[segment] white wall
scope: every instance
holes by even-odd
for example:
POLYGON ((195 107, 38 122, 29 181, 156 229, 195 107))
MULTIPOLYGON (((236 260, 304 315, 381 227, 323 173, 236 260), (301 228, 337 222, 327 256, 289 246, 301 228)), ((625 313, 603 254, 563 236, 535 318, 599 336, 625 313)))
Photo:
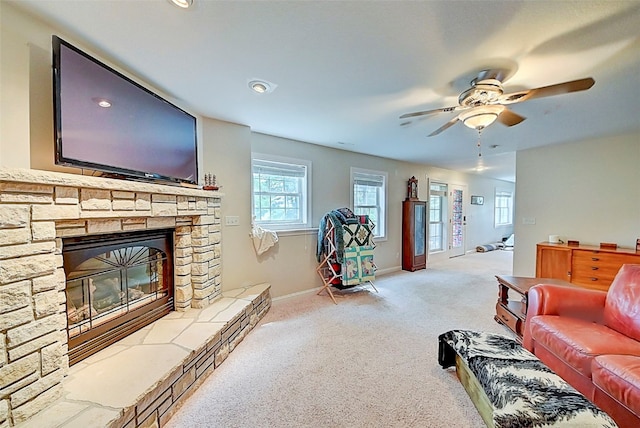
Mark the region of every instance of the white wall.
POLYGON ((536 243, 547 241, 550 234, 559 234, 563 240, 577 240, 582 243, 598 245, 602 242, 612 242, 624 247, 635 248, 635 240, 640 237, 640 134, 626 135, 551 146, 517 152, 517 161, 515 231, 517 250, 514 255, 514 275, 535 276, 535 263, 536 243), (523 218, 535 220, 535 224, 523 224, 523 218))
POLYGON ((29 168, 29 69, 29 51, 28 44, 35 36, 44 34, 39 24, 19 13, 15 9, 4 2, 0 2, 0 148, 0 166, 10 166, 24 168, 29 168))
MULTIPOLYGON (((484 178, 459 172, 334 149, 257 133, 253 133, 251 146, 254 152, 311 160, 313 175, 313 224, 317 225, 325 213, 338 207, 350 207, 350 168, 355 167, 388 172, 387 240, 377 240, 375 259, 380 271, 385 272, 401 269, 401 247, 402 202, 407 195, 407 181, 412 175, 418 178, 420 200, 427 200, 427 177, 450 183, 467 185, 475 194, 485 194, 485 208, 474 213, 466 228, 466 249, 471 250, 480 244, 499 241, 502 237, 511 233, 512 229, 493 229, 493 193, 495 188, 514 190, 514 183, 484 178)), ((267 275, 272 275, 269 280, 272 284, 286 284, 293 276, 302 283, 320 285, 315 269, 317 265, 315 258, 316 236, 282 236, 278 249, 267 260, 263 260, 260 267, 270 269, 267 275), (285 248, 289 248, 288 256, 282 257, 280 253, 285 248)), ((302 284, 290 284, 287 292, 303 290, 302 284)), ((471 190, 465 198, 466 212, 472 212, 469 203, 471 190)))
MULTIPOLYGON (((387 227, 385 240, 377 239, 376 263, 381 271, 399 269, 401 262, 401 202, 406 196, 407 181, 413 174, 417 177, 424 174, 425 166, 351 152, 255 133, 252 138, 252 148, 254 152, 311 160, 313 176, 312 181, 312 224, 317 226, 324 214, 331 210, 342 207, 351 207, 350 198, 350 168, 354 167, 384 172, 388 173, 387 227)), ((419 184, 422 195, 426 195, 426 181, 422 180, 419 184)), ((317 265, 315 258, 315 247, 317 241, 314 236, 314 242, 310 249, 313 254, 313 264, 317 265)))

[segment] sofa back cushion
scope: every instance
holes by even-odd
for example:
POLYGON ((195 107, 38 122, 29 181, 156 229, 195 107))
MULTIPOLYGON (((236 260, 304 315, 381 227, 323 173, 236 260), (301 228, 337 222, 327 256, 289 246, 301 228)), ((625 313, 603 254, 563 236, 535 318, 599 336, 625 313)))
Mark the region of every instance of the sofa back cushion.
POLYGON ((626 264, 621 267, 610 287, 607 294, 603 316, 605 325, 627 336, 640 341, 640 264, 626 264))

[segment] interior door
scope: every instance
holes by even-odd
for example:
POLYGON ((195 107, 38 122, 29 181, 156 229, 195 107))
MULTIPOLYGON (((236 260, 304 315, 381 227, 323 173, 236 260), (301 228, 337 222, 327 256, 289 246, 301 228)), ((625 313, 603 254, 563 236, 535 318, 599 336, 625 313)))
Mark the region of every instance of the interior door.
POLYGON ((450 213, 449 222, 449 257, 457 257, 465 254, 465 238, 466 220, 464 200, 466 193, 466 186, 458 185, 450 185, 449 188, 450 213))

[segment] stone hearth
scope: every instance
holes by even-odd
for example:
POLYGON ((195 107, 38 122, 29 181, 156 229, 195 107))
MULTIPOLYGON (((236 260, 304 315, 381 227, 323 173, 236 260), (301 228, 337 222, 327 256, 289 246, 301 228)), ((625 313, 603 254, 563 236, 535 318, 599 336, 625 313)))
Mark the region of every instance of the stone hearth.
POLYGON ((170 418, 181 403, 201 384, 205 377, 216 369, 228 356, 269 309, 271 303, 268 283, 224 292, 222 297, 206 308, 172 313, 118 342, 71 367, 62 384, 63 397, 23 424, 19 424, 17 428, 67 428, 108 427, 112 428, 161 427, 170 418))
MULTIPOLYGON (((61 254, 63 237, 153 229, 174 229, 174 295, 177 314, 172 317, 200 317, 194 311, 208 307, 221 299, 221 254, 220 193, 182 187, 32 170, 0 169, 0 427, 11 426, 24 422, 63 397, 69 369, 67 350, 65 277, 61 254)), ((142 422, 134 409, 134 419, 128 419, 124 413, 115 419, 134 426, 142 422)), ((136 402, 123 407, 121 412, 135 408, 136 402)), ((109 347, 94 356, 110 352, 109 347)), ((190 349, 207 353, 198 346, 190 349)), ((177 370, 173 364, 167 370, 177 370)), ((184 359, 198 356, 189 354, 184 359)))

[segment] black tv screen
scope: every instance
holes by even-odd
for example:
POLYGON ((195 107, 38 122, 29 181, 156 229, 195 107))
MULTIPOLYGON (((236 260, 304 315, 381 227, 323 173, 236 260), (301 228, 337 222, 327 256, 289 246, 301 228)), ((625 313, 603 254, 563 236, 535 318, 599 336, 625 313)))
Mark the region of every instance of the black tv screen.
POLYGON ((56 164, 84 168, 131 177, 176 182, 196 183, 198 175, 197 168, 197 157, 196 118, 113 69, 56 36, 53 36, 54 92, 54 113, 56 152, 56 164))

